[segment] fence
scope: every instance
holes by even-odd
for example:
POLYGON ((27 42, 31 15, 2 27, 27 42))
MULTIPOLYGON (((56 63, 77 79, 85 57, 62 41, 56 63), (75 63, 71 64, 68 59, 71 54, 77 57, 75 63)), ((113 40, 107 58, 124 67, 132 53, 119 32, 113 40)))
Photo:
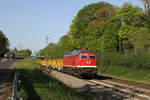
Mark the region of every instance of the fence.
POLYGON ((10 100, 20 100, 19 86, 20 82, 18 78, 18 76, 21 74, 17 72, 19 71, 16 71, 15 74, 14 79, 13 88, 12 99, 10 100))

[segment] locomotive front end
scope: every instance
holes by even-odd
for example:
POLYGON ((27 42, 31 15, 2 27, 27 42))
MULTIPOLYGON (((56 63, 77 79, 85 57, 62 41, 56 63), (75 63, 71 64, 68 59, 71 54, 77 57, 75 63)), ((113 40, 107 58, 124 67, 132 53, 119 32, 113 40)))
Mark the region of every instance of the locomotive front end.
POLYGON ((96 76, 97 72, 97 65, 96 54, 93 52, 83 52, 81 53, 80 53, 79 57, 80 61, 79 59, 79 65, 77 66, 80 70, 80 75, 85 76, 94 76, 92 77, 96 76))

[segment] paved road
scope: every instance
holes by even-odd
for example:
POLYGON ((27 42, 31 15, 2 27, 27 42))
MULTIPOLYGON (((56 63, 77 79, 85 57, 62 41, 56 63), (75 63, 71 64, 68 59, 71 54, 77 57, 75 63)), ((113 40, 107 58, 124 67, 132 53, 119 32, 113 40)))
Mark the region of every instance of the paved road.
POLYGON ((17 60, 13 60, 9 61, 5 61, 5 62, 0 61, 0 100, 6 100, 1 98, 5 98, 8 91, 9 85, 10 87, 9 81, 10 83, 10 79, 12 76, 11 75, 13 74, 11 74, 13 70, 12 69, 12 64, 17 60))

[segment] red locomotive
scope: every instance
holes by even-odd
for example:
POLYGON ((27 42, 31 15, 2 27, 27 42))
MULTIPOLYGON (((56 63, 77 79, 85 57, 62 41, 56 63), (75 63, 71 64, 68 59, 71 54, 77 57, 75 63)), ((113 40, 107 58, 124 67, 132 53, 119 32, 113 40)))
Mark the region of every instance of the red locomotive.
POLYGON ((74 51, 67 53, 69 54, 64 55, 63 64, 63 71, 72 74, 79 76, 95 76, 97 73, 97 66, 96 53, 92 52, 88 50, 74 50, 74 51))

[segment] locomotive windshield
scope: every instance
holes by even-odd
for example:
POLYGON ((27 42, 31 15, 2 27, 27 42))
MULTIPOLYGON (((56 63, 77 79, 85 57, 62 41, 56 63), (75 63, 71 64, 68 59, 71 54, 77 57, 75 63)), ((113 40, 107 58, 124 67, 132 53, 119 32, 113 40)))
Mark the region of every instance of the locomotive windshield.
POLYGON ((95 59, 95 56, 91 54, 89 56, 90 59, 95 59))
POLYGON ((87 59, 88 58, 86 54, 82 54, 81 57, 81 59, 87 59))

